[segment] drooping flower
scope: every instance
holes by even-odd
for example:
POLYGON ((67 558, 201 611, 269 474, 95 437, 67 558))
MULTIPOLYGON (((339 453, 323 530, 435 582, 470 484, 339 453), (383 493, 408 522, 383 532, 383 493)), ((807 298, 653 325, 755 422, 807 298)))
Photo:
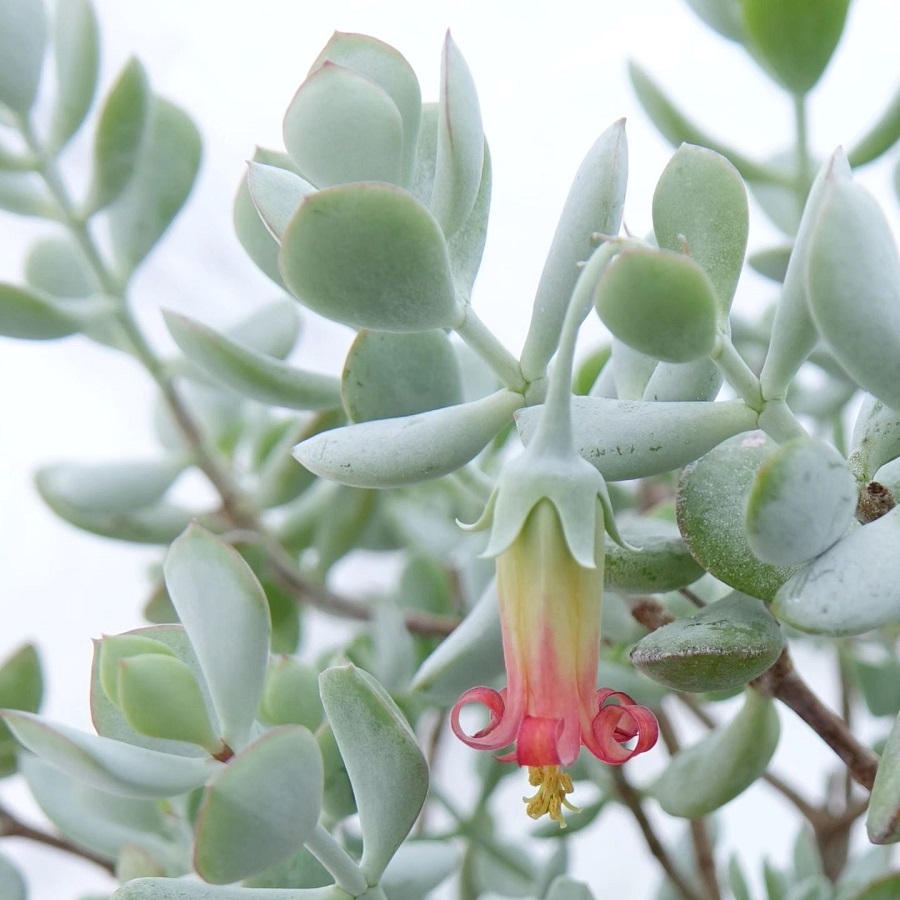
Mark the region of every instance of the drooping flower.
POLYGON ((585 568, 574 559, 563 535, 558 513, 549 500, 543 499, 533 508, 516 540, 497 557, 497 584, 508 686, 500 692, 487 687, 474 687, 463 694, 451 712, 451 725, 456 735, 472 748, 495 751, 512 745, 513 750, 497 758, 529 767, 529 782, 539 790, 528 800, 527 812, 534 819, 546 814, 563 826, 562 807, 576 809, 567 799, 573 784, 562 768, 575 762, 582 744, 601 761, 617 765, 654 746, 658 732, 654 715, 625 694, 596 686, 603 577, 602 559, 594 568, 585 568), (460 725, 460 709, 468 703, 481 703, 489 709, 490 721, 486 727, 470 737, 460 725), (633 747, 624 746, 635 738, 633 747))

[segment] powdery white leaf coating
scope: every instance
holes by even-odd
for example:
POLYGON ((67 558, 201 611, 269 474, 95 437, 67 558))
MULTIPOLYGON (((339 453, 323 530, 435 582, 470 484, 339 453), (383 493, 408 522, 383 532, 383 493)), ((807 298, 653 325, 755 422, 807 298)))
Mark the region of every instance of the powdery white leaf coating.
POLYGON ((748 498, 746 518, 749 545, 759 560, 777 565, 793 565, 807 561, 827 550, 844 534, 854 519, 858 498, 857 482, 843 456, 832 446, 821 441, 800 438, 781 445, 758 469, 748 498))
POLYGON ((860 634, 900 618, 900 555, 896 552, 900 537, 900 506, 872 523, 854 529, 831 548, 793 576, 780 588, 772 604, 773 612, 785 622, 803 631, 839 636, 860 634))

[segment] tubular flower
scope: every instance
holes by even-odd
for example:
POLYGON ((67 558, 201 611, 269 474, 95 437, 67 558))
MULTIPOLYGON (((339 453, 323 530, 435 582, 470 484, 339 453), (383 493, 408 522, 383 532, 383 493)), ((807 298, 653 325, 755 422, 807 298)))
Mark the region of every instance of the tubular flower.
POLYGON ((546 814, 565 828, 562 807, 577 811, 567 798, 573 789, 571 779, 562 768, 575 762, 582 745, 603 762, 617 765, 651 748, 657 740, 658 726, 652 711, 638 705, 626 694, 596 687, 603 580, 603 510, 593 497, 598 523, 593 536, 595 566, 586 566, 572 554, 561 514, 552 500, 544 495, 522 518, 523 524, 507 547, 497 554, 497 582, 507 685, 502 691, 477 686, 463 693, 451 712, 452 731, 471 748, 493 751, 513 747, 497 759, 529 767, 529 782, 538 791, 525 799, 528 815, 536 819, 546 814), (486 727, 474 734, 466 734, 459 723, 462 706, 474 703, 485 706, 490 716, 486 727))

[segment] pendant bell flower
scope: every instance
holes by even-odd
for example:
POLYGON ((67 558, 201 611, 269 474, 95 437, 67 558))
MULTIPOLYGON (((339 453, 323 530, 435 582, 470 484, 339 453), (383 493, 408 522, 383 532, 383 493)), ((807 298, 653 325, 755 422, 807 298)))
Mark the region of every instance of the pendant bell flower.
POLYGON ((654 746, 659 733, 655 715, 622 692, 596 688, 603 584, 604 522, 609 523, 613 537, 617 537, 602 476, 577 454, 555 454, 531 444, 522 456, 507 463, 484 517, 474 528, 492 521, 492 534, 486 555, 496 556, 498 592, 507 684, 501 692, 484 686, 465 691, 451 711, 450 722, 455 735, 472 748, 494 751, 512 747, 497 759, 529 767, 529 782, 538 791, 525 799, 528 815, 535 819, 547 814, 564 828, 563 807, 578 811, 567 799, 574 787, 564 768, 575 761, 582 745, 603 762, 618 765, 654 746), (466 734, 459 719, 463 706, 477 703, 488 708, 488 724, 475 734, 466 734))

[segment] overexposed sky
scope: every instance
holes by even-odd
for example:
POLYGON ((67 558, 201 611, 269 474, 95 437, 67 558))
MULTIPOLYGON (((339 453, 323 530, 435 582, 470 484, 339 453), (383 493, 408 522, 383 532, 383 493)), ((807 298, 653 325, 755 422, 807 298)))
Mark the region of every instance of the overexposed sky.
MULTIPOLYGON (((197 0, 157 0, 147 3, 95 0, 103 28, 103 82, 108 85, 131 53, 143 60, 155 90, 183 105, 198 122, 205 140, 204 162, 191 204, 134 281, 134 305, 155 341, 169 349, 158 308, 171 307, 218 325, 236 319, 274 295, 274 289, 246 258, 231 231, 231 199, 255 144, 279 147, 282 112, 332 30, 368 32, 396 46, 418 71, 424 99, 436 99, 442 38, 449 26, 475 77, 494 164, 493 207, 487 250, 473 301, 485 322, 517 353, 527 329, 533 293, 567 188, 584 154, 603 128, 627 116, 631 174, 625 220, 635 234, 649 229, 652 188, 671 151, 645 120, 626 80, 625 61, 636 58, 706 129, 752 155, 768 156, 790 143, 791 104, 735 47, 707 30, 679 0, 513 3, 508 0, 334 0, 319 4, 270 0, 234 4, 197 0)), ((0 632, 0 659, 26 639, 38 639, 48 670, 47 712, 56 718, 88 727, 87 685, 91 638, 137 626, 146 588, 145 569, 158 553, 85 535, 60 522, 42 506, 30 483, 37 463, 66 459, 90 461, 148 457, 155 452, 150 423, 153 395, 147 380, 128 359, 77 339, 41 345, 0 340, 0 538, 4 627, 0 632)), ((858 0, 834 62, 811 98, 811 140, 818 156, 854 139, 883 111, 900 78, 895 36, 900 33, 900 5, 894 0, 858 0)), ((575 849, 576 871, 597 887, 599 896, 645 897, 658 875, 623 819, 611 817, 575 849), (640 853, 640 865, 622 863, 628 853, 640 853)), ((33 876, 33 900, 65 900, 77 896, 76 879, 103 889, 90 868, 57 865, 58 855, 6 841, 1 850, 20 859, 33 876)), ((788 834, 779 803, 766 794, 750 812, 725 811, 726 832, 733 837, 734 818, 759 822, 745 841, 755 851, 768 846, 776 859, 786 859, 788 834)), ((311 322, 298 359, 304 365, 338 372, 350 331, 311 322)), ((0 214, 0 279, 15 281, 35 224, 0 214)), ((65 161, 75 194, 86 184, 90 139, 83 134, 65 161)), ((867 169, 864 179, 897 223, 887 164, 867 169)), ((818 745, 809 747, 803 775, 812 790, 829 758, 818 745)), ((758 279, 739 287, 738 308, 749 309, 769 293, 758 279)), ((751 232, 751 247, 766 247, 777 235, 757 218, 751 232)), ((775 764, 804 734, 784 712, 785 738, 775 764)))

